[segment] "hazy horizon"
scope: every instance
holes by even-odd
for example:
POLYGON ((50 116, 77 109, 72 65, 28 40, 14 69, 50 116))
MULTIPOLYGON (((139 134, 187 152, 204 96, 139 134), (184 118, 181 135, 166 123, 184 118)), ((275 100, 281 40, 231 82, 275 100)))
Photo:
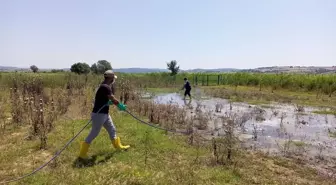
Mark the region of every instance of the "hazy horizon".
MULTIPOLYGON (((195 70, 200 69, 205 70, 222 69, 236 69, 240 70, 249 69, 263 68, 268 67, 291 67, 289 66, 259 66, 261 67, 251 68, 229 68, 231 67, 223 68, 180 68, 180 70, 195 70)), ((113 67, 115 69, 150 69, 166 70, 170 71, 165 67, 158 68, 154 67, 155 68, 147 67, 123 67, 119 68, 113 67)), ((29 69, 30 71, 30 66, 6 66, 0 65, 0 67, 14 67, 24 69, 29 69)), ((56 68, 44 67, 40 68, 39 66, 39 69, 46 69, 50 70, 55 69, 55 70, 60 69, 70 69, 70 67, 56 68)), ((312 66, 306 65, 308 66, 292 66, 295 67, 323 67, 333 67, 336 65, 328 66, 312 66)))
POLYGON ((336 62, 336 1, 330 0, 291 0, 275 1, 260 0, 250 1, 245 0, 230 1, 212 0, 207 2, 197 0, 173 1, 156 1, 152 0, 138 1, 99 1, 75 0, 71 1, 13 0, 3 0, 0 9, 0 66, 25 67, 35 65, 41 68, 68 68, 75 62, 85 62, 91 64, 104 59, 110 61, 113 68, 166 68, 166 62, 176 59, 182 70, 195 69, 232 68, 243 69, 276 66, 334 66, 336 62))

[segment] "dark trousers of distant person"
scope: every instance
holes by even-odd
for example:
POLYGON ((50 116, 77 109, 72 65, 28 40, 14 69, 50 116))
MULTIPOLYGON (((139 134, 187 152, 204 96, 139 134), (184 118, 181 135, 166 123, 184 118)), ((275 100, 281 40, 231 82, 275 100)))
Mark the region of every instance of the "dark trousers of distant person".
POLYGON ((191 100, 191 92, 190 94, 191 90, 192 89, 186 89, 184 94, 184 98, 186 98, 187 94, 191 100))

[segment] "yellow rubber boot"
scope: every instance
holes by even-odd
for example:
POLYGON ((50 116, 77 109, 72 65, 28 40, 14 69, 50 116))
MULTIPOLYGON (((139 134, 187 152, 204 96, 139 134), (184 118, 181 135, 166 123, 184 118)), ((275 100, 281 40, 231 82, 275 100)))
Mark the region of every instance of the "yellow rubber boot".
POLYGON ((116 139, 112 140, 112 142, 113 146, 117 149, 127 149, 131 146, 127 145, 123 146, 120 141, 120 139, 118 136, 116 139))
POLYGON ((83 141, 81 144, 79 157, 83 159, 87 159, 88 158, 87 154, 89 146, 89 144, 83 141))

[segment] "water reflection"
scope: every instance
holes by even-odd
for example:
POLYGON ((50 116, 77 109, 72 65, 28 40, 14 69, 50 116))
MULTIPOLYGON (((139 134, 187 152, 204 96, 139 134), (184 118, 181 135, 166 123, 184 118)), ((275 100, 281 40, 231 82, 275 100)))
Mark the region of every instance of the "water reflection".
POLYGON ((192 99, 186 100, 188 99, 184 99, 184 105, 189 108, 192 109, 192 105, 191 102, 192 104, 192 99))

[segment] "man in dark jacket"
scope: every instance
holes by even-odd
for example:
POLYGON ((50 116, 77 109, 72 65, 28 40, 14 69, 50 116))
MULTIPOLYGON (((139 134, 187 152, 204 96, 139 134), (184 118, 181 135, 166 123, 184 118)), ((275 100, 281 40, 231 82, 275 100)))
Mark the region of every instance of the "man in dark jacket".
POLYGON ((190 95, 191 90, 191 86, 187 78, 184 78, 185 83, 182 89, 182 90, 185 89, 184 98, 185 99, 187 95, 188 95, 191 100, 191 93, 190 95))

